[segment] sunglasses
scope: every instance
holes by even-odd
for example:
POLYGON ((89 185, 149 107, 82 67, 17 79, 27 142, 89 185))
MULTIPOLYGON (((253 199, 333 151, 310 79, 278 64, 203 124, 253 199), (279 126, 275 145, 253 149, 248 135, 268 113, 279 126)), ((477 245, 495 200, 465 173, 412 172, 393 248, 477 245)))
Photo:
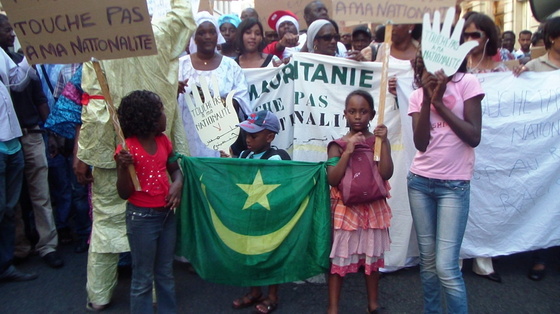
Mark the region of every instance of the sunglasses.
POLYGON ((463 38, 466 40, 470 38, 475 39, 479 39, 484 35, 482 31, 475 31, 473 32, 463 32, 463 38))
POLYGON ((315 39, 319 39, 330 42, 334 37, 335 41, 340 41, 340 35, 338 34, 326 34, 328 35, 316 36, 315 39))

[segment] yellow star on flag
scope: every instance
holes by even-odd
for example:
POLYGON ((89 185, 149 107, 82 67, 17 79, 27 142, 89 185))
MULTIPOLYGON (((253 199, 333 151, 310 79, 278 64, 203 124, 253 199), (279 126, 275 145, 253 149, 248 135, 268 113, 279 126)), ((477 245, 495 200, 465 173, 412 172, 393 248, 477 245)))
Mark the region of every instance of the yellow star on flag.
POLYGON ((264 207, 265 209, 270 210, 270 206, 268 200, 268 195, 281 184, 264 184, 262 178, 260 170, 259 169, 256 175, 252 184, 237 184, 248 196, 248 197, 243 207, 243 211, 248 208, 257 203, 264 207))

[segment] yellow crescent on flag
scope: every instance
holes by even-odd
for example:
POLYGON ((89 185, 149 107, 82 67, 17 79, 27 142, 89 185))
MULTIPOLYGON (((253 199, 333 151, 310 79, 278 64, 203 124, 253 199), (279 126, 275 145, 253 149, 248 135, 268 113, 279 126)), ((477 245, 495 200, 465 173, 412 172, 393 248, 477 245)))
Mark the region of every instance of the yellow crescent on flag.
MULTIPOLYGON (((273 251, 279 246, 291 231, 300 218, 307 207, 309 200, 309 195, 302 202, 298 210, 290 220, 290 221, 281 228, 269 234, 257 236, 244 235, 235 232, 226 227, 219 218, 209 201, 208 204, 209 207, 213 224, 216 231, 221 240, 231 249, 241 254, 248 255, 257 255, 273 251)), ((201 184, 202 189, 206 199, 208 199, 205 185, 201 184)))

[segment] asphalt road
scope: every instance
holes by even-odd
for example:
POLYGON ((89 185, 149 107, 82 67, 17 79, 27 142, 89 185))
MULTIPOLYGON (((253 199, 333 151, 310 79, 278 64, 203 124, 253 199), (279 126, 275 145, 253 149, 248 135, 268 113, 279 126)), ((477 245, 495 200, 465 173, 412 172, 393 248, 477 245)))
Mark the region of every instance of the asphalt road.
MULTIPOLYGON (((530 254, 522 253, 498 258, 494 260, 495 269, 502 275, 503 283, 496 283, 475 275, 471 270, 471 261, 465 261, 464 276, 467 285, 470 313, 560 313, 560 276, 559 259, 554 260, 548 267, 546 276, 540 283, 527 279, 527 270, 531 263, 530 254)), ((38 272, 39 276, 35 281, 14 283, 0 283, 0 313, 86 313, 86 253, 75 254, 71 245, 60 247, 66 265, 59 269, 50 269, 38 256, 34 256, 19 266, 22 270, 38 272)), ((175 263, 176 289, 180 313, 251 313, 252 309, 235 310, 231 308, 231 301, 247 292, 245 288, 228 286, 206 282, 188 270, 186 264, 175 263)), ((414 267, 383 275, 380 281, 380 301, 386 313, 422 313, 421 287, 418 268, 414 267)), ((326 284, 290 284, 280 285, 280 303, 275 313, 325 313, 327 305, 327 295, 328 289, 326 284)), ((364 313, 367 305, 363 277, 359 274, 352 274, 347 276, 343 287, 340 313, 364 313)), ((111 304, 105 313, 127 313, 129 309, 129 295, 130 274, 122 273, 111 304)), ((559 250, 555 249, 555 256, 560 256, 559 250)))

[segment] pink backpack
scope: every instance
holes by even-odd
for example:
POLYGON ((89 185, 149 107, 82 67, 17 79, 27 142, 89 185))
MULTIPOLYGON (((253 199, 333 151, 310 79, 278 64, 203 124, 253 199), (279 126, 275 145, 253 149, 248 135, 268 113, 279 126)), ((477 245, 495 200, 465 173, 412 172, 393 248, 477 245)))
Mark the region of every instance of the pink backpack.
MULTIPOLYGON (((338 188, 342 195, 342 200, 345 205, 354 205, 364 203, 370 203, 388 196, 388 190, 385 182, 382 178, 377 167, 377 162, 373 161, 374 155, 373 150, 375 139, 374 135, 366 140, 366 143, 359 143, 355 145, 354 151, 351 156, 343 178, 339 183, 338 188)), ((334 142, 341 146, 344 151, 348 143, 341 139, 330 142, 329 146, 334 142)))

